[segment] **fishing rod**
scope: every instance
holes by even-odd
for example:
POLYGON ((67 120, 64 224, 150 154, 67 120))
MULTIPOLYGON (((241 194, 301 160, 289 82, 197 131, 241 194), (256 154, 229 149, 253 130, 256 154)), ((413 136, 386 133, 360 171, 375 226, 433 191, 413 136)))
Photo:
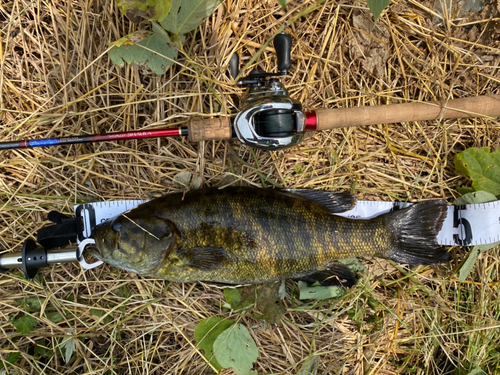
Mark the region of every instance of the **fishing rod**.
MULTIPOLYGON (((271 73, 256 69, 252 70, 249 75, 237 81, 237 85, 250 87, 240 103, 241 109, 234 118, 226 117, 199 119, 191 119, 185 127, 151 130, 146 130, 79 136, 14 141, 0 143, 0 150, 40 147, 83 143, 165 137, 187 137, 190 142, 230 139, 236 136, 241 142, 252 147, 270 150, 274 150, 294 146, 301 142, 306 131, 320 131, 338 128, 355 127, 380 124, 478 117, 494 118, 500 116, 500 95, 492 95, 428 102, 419 102, 336 109, 321 109, 304 113, 300 102, 291 98, 279 78, 289 73, 291 66, 291 53, 292 39, 290 34, 277 34, 273 41, 278 62, 277 73, 271 73)), ((235 53, 230 60, 229 66, 233 79, 238 76, 239 57, 235 53)))

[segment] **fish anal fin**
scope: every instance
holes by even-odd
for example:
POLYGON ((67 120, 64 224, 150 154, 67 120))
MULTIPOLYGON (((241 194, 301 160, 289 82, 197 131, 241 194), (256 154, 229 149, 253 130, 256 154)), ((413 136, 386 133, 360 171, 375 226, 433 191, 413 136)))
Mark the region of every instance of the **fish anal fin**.
POLYGON ((320 190, 310 189, 284 189, 284 191, 297 195, 315 202, 321 205, 329 212, 333 214, 345 212, 353 208, 356 204, 356 197, 346 192, 332 192, 320 190))
POLYGON ((195 268, 201 270, 208 271, 216 269, 228 263, 228 258, 225 248, 207 247, 192 247, 194 248, 182 249, 177 250, 177 254, 183 263, 185 267, 195 268))
POLYGON ((357 281, 355 274, 346 266, 342 264, 338 263, 332 263, 327 269, 319 271, 312 273, 300 278, 300 280, 310 283, 318 282, 324 286, 337 286, 350 287, 354 285, 357 281))

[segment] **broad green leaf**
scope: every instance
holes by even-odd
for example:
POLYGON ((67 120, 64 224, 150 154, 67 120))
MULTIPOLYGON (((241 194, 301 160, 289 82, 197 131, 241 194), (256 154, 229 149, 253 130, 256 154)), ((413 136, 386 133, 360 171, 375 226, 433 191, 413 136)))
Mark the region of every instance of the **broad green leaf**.
POLYGON ((465 187, 457 187, 456 190, 462 195, 463 195, 476 191, 473 188, 465 187))
POLYGON ((475 148, 470 148, 456 155, 454 160, 456 173, 465 176, 472 178, 472 188, 477 191, 482 190, 490 193, 498 197, 500 196, 500 151, 490 153, 488 146, 481 149, 475 148))
MULTIPOLYGON (((19 352, 10 352, 5 358, 5 362, 12 364, 16 363, 21 353, 19 352)), ((4 369, 5 367, 3 363, 3 362, 0 361, 0 370, 4 369)))
POLYGON ((202 21, 205 18, 212 14, 220 4, 221 0, 172 0, 171 11, 163 21, 160 22, 163 28, 174 34, 176 40, 181 35, 189 32, 195 29, 202 21))
POLYGON ((34 327, 37 323, 36 319, 29 315, 25 315, 23 316, 15 319, 12 323, 13 325, 16 329, 18 333, 27 334, 31 333, 34 329, 34 327))
POLYGON ((120 11, 130 19, 133 23, 139 23, 146 20, 153 21, 162 21, 168 14, 171 7, 171 0, 115 0, 120 11))
POLYGON ((468 193, 458 198, 454 201, 454 205, 464 205, 469 204, 484 203, 496 201, 497 199, 494 195, 485 191, 478 191, 474 192, 468 193))
POLYGON ((148 67, 159 75, 163 74, 173 63, 177 56, 177 48, 170 40, 166 33, 151 32, 139 30, 111 43, 112 48, 109 50, 108 54, 113 63, 122 66, 126 63, 134 63, 148 67))
POLYGON ((284 10, 286 7, 286 0, 277 0, 278 2, 282 7, 284 10))
MULTIPOLYGON (((459 273, 459 279, 462 283, 466 280, 475 263, 477 259, 481 253, 487 251, 500 244, 500 242, 491 244, 481 245, 474 246, 470 252, 466 260, 461 267, 459 273)), ((455 200, 454 204, 457 205, 470 204, 485 203, 495 201, 498 199, 492 194, 484 191, 478 191, 476 192, 469 193, 455 200)))
POLYGON ((219 335, 234 324, 236 323, 225 318, 213 317, 204 320, 197 324, 194 333, 194 337, 198 345, 198 347, 204 351, 204 356, 208 362, 212 364, 217 370, 221 370, 223 367, 218 362, 213 354, 213 348, 214 342, 219 335))
POLYGON ((64 353, 64 357, 65 363, 69 363, 70 360, 75 351, 76 347, 76 341, 74 337, 69 337, 64 339, 60 346, 60 350, 64 353))
POLYGON ((240 375, 245 375, 250 374, 254 362, 258 357, 258 349, 253 339, 245 326, 236 323, 235 325, 227 329, 218 336, 213 345, 216 359, 225 368, 232 368, 240 375))
POLYGON ((44 302, 44 299, 42 299, 37 297, 34 297, 30 298, 25 298, 16 301, 20 306, 24 308, 25 311, 31 313, 35 312, 40 311, 42 303, 44 302))
POLYGON ((341 296, 345 293, 345 289, 340 286, 310 286, 305 282, 299 280, 298 285, 300 294, 299 295, 299 300, 310 299, 323 299, 336 298, 341 296))
POLYGON ((389 5, 390 1, 391 0, 367 0, 367 4, 370 10, 374 17, 375 21, 376 23, 378 19, 383 10, 389 5))
POLYGON ((248 308, 252 307, 255 302, 255 299, 248 301, 242 295, 244 292, 245 287, 240 287, 236 288, 226 288, 223 290, 226 302, 229 304, 231 309, 235 310, 239 310, 248 308))
POLYGON ((63 320, 63 316, 58 312, 57 311, 53 312, 45 312, 46 317, 52 322, 54 323, 58 323, 62 321, 63 320))

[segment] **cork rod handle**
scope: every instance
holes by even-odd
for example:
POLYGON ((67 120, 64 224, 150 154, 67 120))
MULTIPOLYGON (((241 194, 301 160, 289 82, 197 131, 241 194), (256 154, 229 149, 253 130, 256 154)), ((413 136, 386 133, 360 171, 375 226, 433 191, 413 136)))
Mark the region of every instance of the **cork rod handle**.
POLYGON ((316 111, 316 131, 344 127, 353 127, 369 125, 398 123, 403 122, 433 120, 456 118, 487 117, 493 118, 500 116, 500 95, 491 95, 487 96, 482 96, 444 101, 430 102, 397 104, 347 108, 337 109, 322 109, 316 111))
POLYGON ((190 142, 199 142, 205 140, 213 140, 230 139, 232 136, 232 127, 230 118, 225 117, 223 118, 218 118, 196 119, 191 120, 188 124, 188 138, 190 142))

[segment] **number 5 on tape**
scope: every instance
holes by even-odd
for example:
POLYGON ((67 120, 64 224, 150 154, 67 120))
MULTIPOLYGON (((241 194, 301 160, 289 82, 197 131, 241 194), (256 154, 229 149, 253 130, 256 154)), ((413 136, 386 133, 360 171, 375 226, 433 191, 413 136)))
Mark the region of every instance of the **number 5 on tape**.
POLYGON ((470 222, 466 218, 462 216, 462 213, 467 210, 467 205, 455 205, 453 211, 453 228, 460 232, 453 234, 453 238, 456 244, 462 246, 466 246, 470 244, 473 240, 472 229, 470 222))

